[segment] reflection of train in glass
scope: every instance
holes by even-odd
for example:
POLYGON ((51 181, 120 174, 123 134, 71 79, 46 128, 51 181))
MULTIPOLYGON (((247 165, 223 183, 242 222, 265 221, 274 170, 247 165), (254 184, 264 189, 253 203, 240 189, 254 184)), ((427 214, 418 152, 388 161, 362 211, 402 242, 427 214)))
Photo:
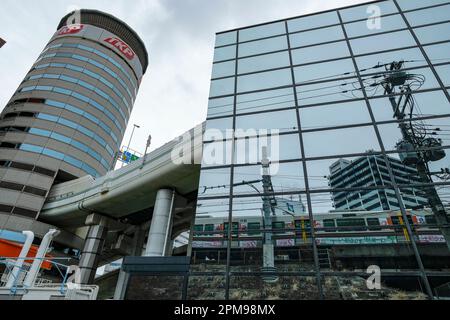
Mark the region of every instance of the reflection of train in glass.
MULTIPOLYGON (((314 215, 315 219, 313 224, 317 243, 321 245, 352 244, 370 244, 397 243, 410 241, 402 215, 399 211, 390 211, 370 212, 365 211, 361 212, 335 212, 318 215, 314 215)), ((272 216, 272 227, 264 229, 262 222, 262 217, 254 216, 247 216, 235 217, 232 222, 231 236, 234 247, 260 247, 262 239, 263 232, 272 232, 275 245, 287 247, 310 243, 311 239, 311 224, 308 215, 295 216, 283 215, 272 216)), ((227 247, 229 222, 225 217, 197 217, 194 229, 194 239, 193 246, 198 248, 219 247, 227 247)), ((436 226, 436 220, 432 212, 426 208, 422 210, 407 210, 407 216, 413 231, 419 242, 428 243, 442 243, 444 239, 436 226)))

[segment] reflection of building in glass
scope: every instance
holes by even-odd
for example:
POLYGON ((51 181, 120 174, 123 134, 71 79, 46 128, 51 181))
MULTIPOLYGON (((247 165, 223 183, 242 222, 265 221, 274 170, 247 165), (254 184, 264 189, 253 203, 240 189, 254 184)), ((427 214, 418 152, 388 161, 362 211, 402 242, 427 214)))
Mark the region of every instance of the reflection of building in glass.
MULTIPOLYGON (((333 189, 341 189, 371 187, 380 186, 389 184, 390 180, 389 174, 385 160, 382 156, 376 155, 359 158, 353 161, 349 161, 345 159, 340 159, 330 167, 329 185, 333 189)), ((365 210, 369 211, 392 210, 398 210, 400 207, 396 196, 394 190, 383 189, 377 190, 339 191, 334 191, 332 194, 335 211, 350 210, 365 210)), ((394 174, 396 183, 406 185, 420 182, 417 176, 417 170, 413 167, 404 165, 401 161, 392 157, 387 157, 394 174)), ((422 191, 416 188, 406 188, 401 190, 403 202, 406 208, 414 208, 429 205, 422 191)))

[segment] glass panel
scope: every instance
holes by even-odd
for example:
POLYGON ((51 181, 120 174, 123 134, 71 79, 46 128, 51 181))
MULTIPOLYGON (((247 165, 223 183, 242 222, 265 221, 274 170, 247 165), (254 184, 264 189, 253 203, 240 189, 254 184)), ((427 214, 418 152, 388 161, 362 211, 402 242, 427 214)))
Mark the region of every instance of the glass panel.
POLYGON ((208 117, 232 115, 233 113, 234 97, 224 97, 226 98, 211 99, 209 100, 208 111, 208 117))
POLYGON ((450 62, 450 43, 444 43, 442 44, 429 46, 425 46, 424 48, 428 56, 433 64, 443 63, 450 62))
POLYGON ((362 98, 363 95, 359 81, 353 78, 342 81, 334 81, 309 85, 305 85, 297 87, 297 94, 300 106, 304 106, 313 104, 324 103, 334 101, 346 100, 358 98, 362 98))
POLYGON ((302 125, 302 130, 314 129, 345 125, 364 123, 370 123, 371 119, 367 109, 365 101, 358 101, 354 102, 344 103, 339 104, 323 106, 304 108, 300 108, 300 117, 302 125))
POLYGON ((339 24, 339 20, 337 15, 335 11, 321 14, 316 14, 309 16, 299 18, 290 20, 288 20, 288 28, 289 32, 293 32, 310 29, 328 25, 339 24))
POLYGON ((238 77, 238 92, 252 91, 255 90, 267 89, 273 87, 279 87, 287 85, 292 85, 292 78, 290 69, 284 69, 275 71, 261 73, 238 77))
POLYGON ((236 43, 237 37, 237 33, 236 31, 232 31, 232 32, 223 33, 219 34, 216 35, 216 43, 215 45, 216 47, 221 46, 228 45, 236 43))
MULTIPOLYGON (((334 209, 339 211, 350 210, 373 211, 390 210, 383 200, 384 196, 381 192, 385 192, 378 189, 357 190, 364 188, 389 185, 392 184, 383 156, 379 155, 373 155, 355 158, 350 163, 348 159, 340 159, 331 165, 330 170, 329 183, 332 190, 333 205, 334 209), (338 191, 338 189, 357 189, 354 191, 338 191)), ((338 221, 337 226, 341 226, 338 221)))
POLYGON ((335 26, 333 27, 323 28, 311 31, 309 31, 293 34, 290 35, 290 44, 292 48, 310 45, 325 42, 344 39, 344 35, 341 26, 335 26))
MULTIPOLYGON (((242 272, 254 271, 258 272, 262 270, 267 261, 263 254, 262 246, 266 243, 274 243, 273 249, 269 248, 264 250, 273 250, 274 260, 273 266, 279 271, 291 271, 312 270, 312 259, 307 259, 305 249, 301 261, 296 245, 304 244, 308 239, 310 233, 305 225, 305 239, 303 239, 300 227, 297 235, 295 231, 296 225, 296 218, 302 216, 302 211, 304 207, 300 197, 294 195, 285 197, 275 196, 271 201, 271 208, 276 214, 263 219, 263 203, 261 197, 255 197, 235 198, 233 201, 233 225, 234 235, 232 243, 231 263, 233 271, 242 272), (258 235, 253 228, 251 233, 248 232, 250 224, 254 225, 259 224, 261 227, 258 235), (270 232, 272 240, 267 239, 263 234, 268 235, 270 232), (293 213, 296 209, 300 214, 293 213)), ((311 257, 311 251, 307 256, 311 257)))
MULTIPOLYGON (((64 154, 50 149, 46 149, 46 147, 43 151, 43 154, 61 160, 63 160, 65 156, 64 154)), ((78 167, 80 163, 81 165, 81 162, 79 162, 78 165, 78 167)))
MULTIPOLYGON (((230 176, 231 172, 230 168, 222 168, 220 169, 214 169, 202 170, 199 185, 199 197, 220 196, 228 196, 230 192, 230 176)), ((197 217, 199 214, 197 211, 197 217)))
POLYGON ((450 23, 445 23, 443 24, 442 24, 414 29, 415 34, 416 34, 422 44, 448 40, 450 39, 450 23))
POLYGON ((411 26, 416 26, 423 25, 435 22, 441 22, 450 20, 450 5, 443 6, 432 8, 406 13, 405 14, 411 26))
POLYGON ((214 50, 214 62, 225 60, 234 59, 236 58, 236 45, 232 45, 232 46, 217 48, 214 50))
POLYGON ((256 164, 260 162, 262 158, 262 147, 267 146, 268 157, 273 163, 282 160, 292 160, 301 158, 300 149, 299 134, 278 135, 273 135, 267 139, 266 137, 255 138, 239 139, 236 141, 235 152, 235 164, 256 164))
POLYGON ((236 62, 234 61, 227 61, 229 62, 225 62, 213 64, 212 77, 213 78, 217 78, 229 76, 233 76, 235 73, 235 66, 236 62))
MULTIPOLYGON (((390 224, 389 218, 392 210, 399 210, 399 204, 394 190, 384 188, 358 188, 359 181, 364 181, 369 186, 379 185, 381 181, 390 182, 388 174, 380 174, 379 169, 386 170, 384 165, 374 164, 382 156, 377 156, 377 160, 371 158, 374 163, 368 167, 363 167, 361 171, 353 170, 352 164, 348 165, 342 172, 338 172, 330 177, 331 181, 338 181, 341 186, 328 193, 313 193, 311 197, 315 221, 315 225, 318 227, 317 240, 320 245, 355 244, 392 244, 404 239, 403 233, 398 240, 390 224), (323 229, 325 218, 328 225, 332 225, 330 220, 334 220, 334 228, 323 229), (382 229, 372 226, 383 226, 383 232, 378 232, 382 229)), ((363 158, 354 163, 360 164, 368 160, 363 158)), ((394 159, 389 162, 398 161, 394 159)))
MULTIPOLYGON (((284 111, 270 112, 250 115, 246 116, 240 116, 236 117, 236 130, 278 130, 281 132, 291 131, 294 130, 298 130, 297 118, 295 110, 286 110, 284 111)), ((243 135, 236 131, 236 136, 241 136, 243 135)))
POLYGON ((407 79, 406 84, 410 86, 413 91, 429 89, 440 88, 440 86, 435 77, 431 69, 427 68, 422 68, 420 69, 415 69, 406 71, 408 76, 408 81, 407 79))
POLYGON ((355 75, 353 63, 351 59, 343 59, 343 60, 307 65, 299 67, 294 68, 294 72, 295 76, 296 84, 300 84, 314 81, 327 80, 338 79, 342 77, 347 77, 355 75))
MULTIPOLYGON (((275 193, 294 192, 304 192, 305 185, 302 164, 301 162, 283 163, 274 163, 272 162, 270 166, 270 175, 273 188, 275 193)), ((234 176, 234 184, 243 184, 234 187, 233 195, 252 194, 259 195, 259 193, 263 193, 262 180, 262 169, 261 165, 252 165, 254 166, 235 167, 234 176), (258 189, 258 192, 254 189, 258 189)), ((283 210, 289 210, 288 206, 282 200, 279 204, 278 214, 287 214, 283 210)), ((293 213, 298 214, 303 213, 305 210, 304 206, 293 206, 291 210, 293 213)), ((284 197, 289 198, 289 196, 284 197)))
POLYGON ((374 52, 393 49, 411 46, 415 45, 414 39, 409 31, 401 31, 364 38, 350 40, 351 45, 355 54, 361 54, 374 52))
MULTIPOLYGON (((435 115, 450 114, 450 108, 448 104, 448 101, 442 91, 432 91, 434 92, 421 93, 417 93, 413 95, 414 97, 415 105, 419 106, 420 112, 418 108, 414 113, 413 111, 412 117, 415 118, 420 117, 426 115, 435 115)), ((370 103, 376 119, 378 121, 385 121, 394 120, 394 111, 393 107, 389 98, 380 98, 376 99, 371 99, 370 103)), ((396 101, 398 101, 399 97, 395 97, 396 101)))
POLYGON ((346 24, 345 23, 345 27, 348 37, 355 37, 374 34, 384 32, 400 29, 406 28, 407 27, 401 15, 394 15, 392 16, 381 17, 372 18, 367 20, 346 24))
POLYGON ((373 73, 378 72, 384 72, 391 63, 395 61, 404 61, 403 67, 408 68, 427 65, 427 63, 424 57, 421 52, 418 48, 411 49, 401 50, 358 57, 356 59, 357 64, 360 69, 361 74, 373 73))
POLYGON ((281 52, 277 53, 269 54, 248 58, 238 59, 238 72, 239 74, 271 69, 288 66, 290 65, 290 61, 288 52, 281 52))
POLYGON ((225 95, 234 93, 235 82, 235 78, 233 76, 232 78, 228 78, 219 80, 215 80, 211 81, 210 97, 225 95))
POLYGON ((365 127, 351 128, 336 130, 330 130, 303 134, 306 157, 315 157, 337 155, 342 154, 363 153, 369 150, 379 150, 380 148, 373 127, 369 126, 365 127), (343 143, 346 141, 351 141, 351 143, 343 143))
POLYGON ((251 55, 260 54, 273 51, 284 50, 288 48, 287 40, 287 36, 278 37, 255 41, 244 43, 239 44, 239 57, 242 57, 251 55))
POLYGON ((226 253, 227 239, 224 224, 228 223, 229 209, 229 199, 221 199, 207 200, 203 199, 198 201, 197 206, 192 245, 191 264, 191 272, 220 272, 225 271, 226 265, 226 253), (207 230, 206 225, 212 225, 213 232, 207 230))
MULTIPOLYGON (((309 186, 311 190, 324 189, 330 189, 331 185, 330 177, 334 175, 342 170, 360 158, 346 158, 344 159, 332 159, 311 161, 307 161, 307 165, 309 186)), ((355 167, 357 169, 361 167, 355 167)))
POLYGON ((253 112, 283 108, 295 107, 295 101, 293 92, 293 88, 288 88, 284 89, 274 90, 249 94, 237 95, 237 114, 249 112, 253 112))
POLYGON ((282 34, 286 33, 284 22, 278 22, 276 23, 268 24, 260 26, 243 29, 239 30, 239 41, 241 42, 263 38, 282 34))
POLYGON ((398 11, 395 5, 392 1, 387 1, 383 2, 380 2, 373 4, 356 6, 356 7, 340 10, 340 13, 344 22, 346 22, 361 19, 365 19, 374 16, 387 15, 385 14, 397 13, 398 11))
MULTIPOLYGON (((404 123, 405 131, 406 129, 411 137, 414 131, 414 137, 415 149, 419 148, 419 146, 424 146, 421 148, 427 148, 427 146, 448 146, 449 142, 448 137, 450 118, 438 118, 440 119, 418 120, 414 120, 410 122, 409 121, 404 123), (441 141, 434 141, 437 139, 441 139, 441 141)), ((412 148, 414 147, 410 145, 400 145, 399 143, 404 140, 404 136, 398 123, 392 123, 394 124, 379 125, 381 137, 387 151, 395 151, 402 147, 405 148, 407 147, 412 148)), ((413 152, 406 152, 402 154, 407 160, 405 161, 415 161, 416 154, 413 152)))
POLYGON ((324 60, 335 59, 343 57, 350 56, 347 44, 344 40, 340 42, 304 48, 298 49, 292 51, 293 61, 294 65, 300 64, 304 64, 312 62, 324 60))
POLYGON ((438 72, 440 78, 443 82, 446 87, 450 86, 450 65, 446 65, 444 66, 440 66, 436 67, 436 71, 438 72))
POLYGON ((449 1, 447 0, 429 0, 425 1, 421 0, 397 0, 402 10, 407 11, 405 10, 410 10, 434 5, 446 3, 449 1))
POLYGON ((208 139, 209 134, 213 134, 216 139, 220 138, 216 136, 216 132, 219 131, 222 133, 222 138, 223 140, 226 136, 226 130, 228 129, 232 129, 233 127, 233 119, 232 117, 229 117, 225 118, 208 120, 206 126, 205 140, 208 139))
MULTIPOLYGON (((204 146, 203 151, 202 166, 203 168, 207 167, 216 166, 231 165, 232 147, 232 141, 217 141, 215 142, 205 143, 204 146)), ((209 138, 205 133, 205 141, 209 139, 213 141, 212 134, 209 138)), ((222 134, 218 137, 221 138, 222 134)))

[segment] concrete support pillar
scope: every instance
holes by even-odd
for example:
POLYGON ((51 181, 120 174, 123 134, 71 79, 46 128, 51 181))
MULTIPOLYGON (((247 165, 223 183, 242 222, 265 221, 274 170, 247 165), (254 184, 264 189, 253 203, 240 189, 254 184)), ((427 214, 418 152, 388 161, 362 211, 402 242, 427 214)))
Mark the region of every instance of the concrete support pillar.
MULTIPOLYGON (((114 295, 114 300, 124 300, 129 279, 130 278, 130 274, 126 272, 121 269, 119 275, 114 295)), ((134 235, 133 240, 133 244, 134 248, 132 254, 132 255, 137 256, 141 256, 143 251, 143 246, 145 238, 145 233, 142 229, 142 227, 138 227, 134 235)))
POLYGON ((126 291, 128 284, 130 276, 130 274, 122 270, 120 270, 117 283, 116 286, 113 300, 124 300, 125 298, 126 291))
POLYGON ((172 216, 175 197, 175 193, 173 190, 165 189, 160 189, 157 194, 154 210, 147 243, 145 256, 164 256, 170 243, 171 238, 172 220, 172 216))
POLYGON ((92 214, 86 218, 86 224, 89 228, 80 260, 79 265, 81 276, 80 284, 93 284, 100 256, 102 252, 105 240, 108 230, 108 222, 106 218, 96 214, 92 214))

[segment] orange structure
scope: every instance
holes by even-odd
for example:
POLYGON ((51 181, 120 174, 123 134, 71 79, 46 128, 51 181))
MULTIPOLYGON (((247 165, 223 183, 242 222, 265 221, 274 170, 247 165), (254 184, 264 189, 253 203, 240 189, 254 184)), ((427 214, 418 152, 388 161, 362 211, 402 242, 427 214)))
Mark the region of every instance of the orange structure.
MULTIPOLYGON (((0 239, 0 257, 13 258, 18 258, 22 249, 23 244, 18 243, 2 239, 0 239)), ((32 245, 26 257, 32 258, 36 256, 38 250, 38 246, 32 245)), ((41 268, 47 270, 51 270, 52 266, 50 262, 44 261, 41 268)), ((52 257, 46 254, 46 258, 52 259, 52 257)), ((32 260, 27 260, 26 263, 32 263, 32 260)))

